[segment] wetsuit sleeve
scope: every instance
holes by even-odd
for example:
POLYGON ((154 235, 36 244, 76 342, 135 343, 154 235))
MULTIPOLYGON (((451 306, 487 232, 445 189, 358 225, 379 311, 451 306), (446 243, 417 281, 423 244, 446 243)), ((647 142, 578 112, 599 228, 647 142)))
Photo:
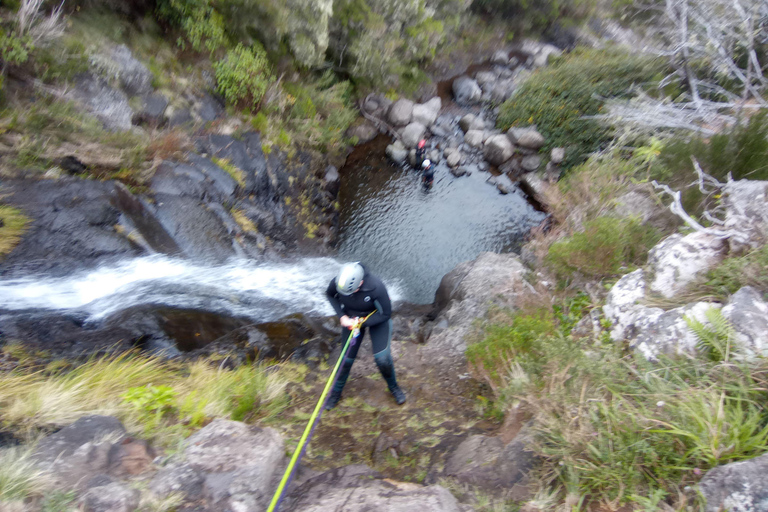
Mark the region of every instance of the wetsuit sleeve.
POLYGON ((377 310, 364 324, 368 326, 374 326, 387 321, 391 318, 391 302, 386 288, 382 282, 379 282, 375 293, 372 297, 377 310))
POLYGON ((345 315, 341 307, 341 304, 338 298, 336 288, 336 281, 334 277, 331 281, 326 291, 326 295, 329 302, 336 312, 339 318, 345 315))

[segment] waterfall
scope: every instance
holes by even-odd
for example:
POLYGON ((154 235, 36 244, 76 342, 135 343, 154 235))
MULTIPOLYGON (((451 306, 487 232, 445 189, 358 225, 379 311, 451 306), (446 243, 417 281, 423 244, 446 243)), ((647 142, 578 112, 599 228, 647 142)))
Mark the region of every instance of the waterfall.
MULTIPOLYGON (((134 306, 145 305, 165 306, 186 309, 198 309, 223 314, 250 318, 257 322, 273 321, 293 313, 300 313, 324 316, 334 314, 325 297, 325 290, 330 280, 339 270, 341 263, 331 258, 309 258, 277 263, 258 263, 244 259, 234 260, 222 265, 213 266, 160 255, 154 255, 102 266, 93 270, 76 272, 70 277, 50 278, 39 276, 0 280, 0 310, 46 310, 69 311, 85 316, 87 322, 96 322, 114 313, 134 306)), ((398 286, 387 283, 392 301, 400 297, 398 286)))

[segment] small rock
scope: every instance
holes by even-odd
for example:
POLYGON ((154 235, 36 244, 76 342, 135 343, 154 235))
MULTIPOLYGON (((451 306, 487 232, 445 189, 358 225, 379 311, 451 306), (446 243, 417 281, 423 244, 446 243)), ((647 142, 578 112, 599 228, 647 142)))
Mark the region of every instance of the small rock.
POLYGON ((525 148, 536 150, 540 149, 546 142, 543 136, 534 128, 514 128, 514 127, 509 130, 507 134, 511 142, 525 148))
POLYGON ((451 168, 450 170, 451 174, 456 177, 461 177, 470 174, 467 168, 463 166, 459 166, 461 167, 451 168))
POLYGON ((491 59, 492 64, 502 66, 507 66, 510 60, 509 57, 509 52, 504 50, 497 50, 493 55, 491 59))
POLYGON ((473 148, 478 148, 482 147, 483 143, 484 135, 482 131, 478 130, 470 130, 466 132, 464 139, 466 144, 473 148))
POLYGON ((525 171, 530 172, 537 171, 541 164, 541 158, 536 155, 530 155, 532 156, 527 156, 523 158, 521 162, 521 166, 525 171))
POLYGON ((446 151, 446 162, 448 166, 452 168, 458 166, 462 159, 462 155, 460 151, 454 151, 449 154, 446 151))
POLYGON ((561 147, 552 148, 550 156, 550 161, 555 164, 560 164, 564 160, 565 154, 565 149, 561 147))

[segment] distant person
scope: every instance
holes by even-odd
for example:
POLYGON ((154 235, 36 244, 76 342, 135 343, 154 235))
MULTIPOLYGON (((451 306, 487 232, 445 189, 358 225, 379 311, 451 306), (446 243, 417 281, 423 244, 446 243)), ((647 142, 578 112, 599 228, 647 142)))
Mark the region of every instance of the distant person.
POLYGON ((337 380, 328 399, 325 407, 328 411, 337 405, 366 331, 370 332, 374 360, 397 404, 401 406, 406 400, 406 395, 397 384, 394 366, 390 348, 392 332, 391 303, 385 286, 379 278, 368 272, 366 268, 358 262, 345 264, 335 278, 331 280, 326 291, 327 298, 339 317, 342 328, 342 338, 345 342, 357 320, 365 317, 374 312, 362 325, 357 341, 349 350, 340 368, 337 380))
POLYGON ((434 181, 434 167, 431 161, 427 159, 423 161, 422 166, 422 182, 425 188, 431 188, 434 181))
POLYGON ((416 170, 421 169, 422 165, 426 158, 426 140, 422 139, 417 143, 416 156, 416 170))

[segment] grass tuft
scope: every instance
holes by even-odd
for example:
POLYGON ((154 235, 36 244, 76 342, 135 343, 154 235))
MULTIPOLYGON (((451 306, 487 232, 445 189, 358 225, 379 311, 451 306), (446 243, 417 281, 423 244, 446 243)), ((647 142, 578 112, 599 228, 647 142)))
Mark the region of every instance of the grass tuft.
POLYGON ((50 475, 41 469, 32 458, 32 451, 28 449, 11 448, 0 452, 0 505, 16 502, 22 502, 31 497, 43 495, 51 486, 50 475))
POLYGON ((8 205, 0 205, 0 257, 7 255, 19 242, 23 233, 26 230, 29 219, 23 215, 21 211, 8 205))

